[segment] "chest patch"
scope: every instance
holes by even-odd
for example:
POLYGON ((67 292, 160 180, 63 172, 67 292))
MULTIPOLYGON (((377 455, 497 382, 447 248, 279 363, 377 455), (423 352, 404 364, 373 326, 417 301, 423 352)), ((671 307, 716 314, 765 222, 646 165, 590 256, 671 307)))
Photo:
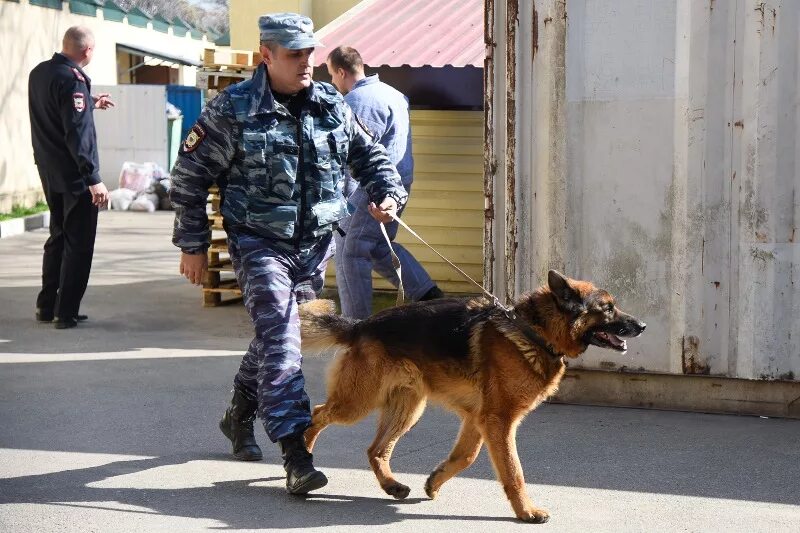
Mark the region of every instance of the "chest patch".
POLYGON ((74 109, 78 112, 83 112, 85 108, 85 94, 77 92, 72 95, 74 109))
POLYGON ((184 152, 191 152, 195 150, 200 144, 205 137, 206 133, 203 127, 198 124, 195 124, 190 131, 187 136, 184 142, 184 152))

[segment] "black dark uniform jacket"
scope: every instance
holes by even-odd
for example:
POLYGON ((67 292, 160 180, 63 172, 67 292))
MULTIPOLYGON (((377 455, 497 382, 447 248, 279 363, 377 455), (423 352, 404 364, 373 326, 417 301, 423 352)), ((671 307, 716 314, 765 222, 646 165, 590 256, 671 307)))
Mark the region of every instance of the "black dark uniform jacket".
POLYGON ((34 157, 42 178, 47 180, 47 184, 54 192, 79 194, 87 190, 88 186, 100 183, 96 135, 93 117, 94 104, 90 92, 90 79, 79 66, 60 53, 55 53, 52 58, 37 65, 31 72, 29 78, 29 106, 34 157))

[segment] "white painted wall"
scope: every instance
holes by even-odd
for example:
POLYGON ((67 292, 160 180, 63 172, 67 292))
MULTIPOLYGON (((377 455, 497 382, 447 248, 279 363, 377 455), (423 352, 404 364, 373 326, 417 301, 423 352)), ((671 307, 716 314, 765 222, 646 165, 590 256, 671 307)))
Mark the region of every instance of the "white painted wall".
MULTIPOLYGON (((203 50, 210 45, 207 41, 175 36, 148 29, 132 27, 126 23, 103 21, 101 9, 96 18, 69 13, 68 2, 64 2, 62 11, 29 5, 28 0, 16 2, 0 1, 0 46, 5 58, 5 72, 0 78, 0 211, 9 210, 11 203, 29 202, 41 197, 41 188, 32 153, 28 112, 28 74, 38 63, 51 57, 53 53, 60 50, 63 34, 69 26, 81 24, 92 28, 96 38, 96 51, 92 62, 86 69, 94 85, 113 85, 117 83, 116 43, 137 45, 167 53, 201 60, 203 50)), ((194 86, 196 69, 192 67, 181 67, 180 83, 194 86)), ((120 108, 106 113, 123 113, 120 108)), ((100 163, 103 170, 106 162, 101 159, 100 163)))
POLYGON ((506 242, 507 229, 498 203, 494 241, 494 285, 502 294, 506 285, 506 254, 513 262, 511 292, 518 293, 542 284, 548 267, 561 268, 574 277, 590 279, 614 292, 623 307, 648 322, 646 335, 629 343, 631 349, 625 357, 592 348, 577 363, 585 368, 627 368, 680 374, 689 356, 714 375, 753 379, 800 379, 800 247, 797 233, 800 211, 800 2, 789 0, 672 1, 656 0, 570 0, 565 4, 557 0, 520 1, 516 43, 515 150, 506 155, 506 91, 510 77, 505 66, 506 2, 495 0, 495 107, 493 146, 499 162, 493 193, 502 200, 508 175, 505 157, 514 161, 517 251, 506 242), (534 5, 538 35, 533 59, 534 5))

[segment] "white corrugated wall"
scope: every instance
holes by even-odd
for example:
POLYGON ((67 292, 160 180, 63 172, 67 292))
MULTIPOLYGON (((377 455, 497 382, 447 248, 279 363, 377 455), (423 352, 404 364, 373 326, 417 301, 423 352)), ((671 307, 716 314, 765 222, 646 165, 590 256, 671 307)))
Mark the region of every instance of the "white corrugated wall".
POLYGON ((94 110, 94 116, 98 139, 98 150, 101 177, 109 190, 116 189, 119 185, 118 179, 123 162, 128 161, 138 163, 155 162, 168 172, 168 151, 166 105, 167 100, 166 85, 109 85, 92 87, 92 94, 109 93, 116 106, 106 111, 94 110))

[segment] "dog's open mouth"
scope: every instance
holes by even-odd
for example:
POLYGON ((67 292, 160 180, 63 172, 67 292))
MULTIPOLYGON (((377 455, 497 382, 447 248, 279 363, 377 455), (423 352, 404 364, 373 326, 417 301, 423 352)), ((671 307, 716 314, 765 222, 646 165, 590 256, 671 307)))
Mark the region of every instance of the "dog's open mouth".
POLYGON ((625 340, 610 333, 601 331, 592 333, 589 337, 589 343, 600 347, 610 349, 624 353, 627 351, 627 344, 625 340))

